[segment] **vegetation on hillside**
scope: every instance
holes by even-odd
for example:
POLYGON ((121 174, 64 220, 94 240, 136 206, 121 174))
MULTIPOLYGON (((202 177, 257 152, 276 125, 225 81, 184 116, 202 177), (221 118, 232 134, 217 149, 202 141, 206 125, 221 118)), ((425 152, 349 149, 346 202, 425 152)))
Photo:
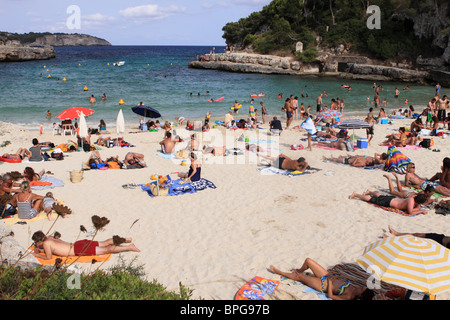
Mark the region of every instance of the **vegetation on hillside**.
MULTIPOLYGON (((437 15, 438 11, 445 16, 449 16, 450 7, 447 0, 377 0, 373 1, 355 0, 273 0, 270 4, 264 7, 261 11, 252 13, 246 18, 242 18, 237 22, 229 22, 223 28, 223 37, 228 45, 242 48, 251 46, 257 52, 265 54, 278 51, 295 52, 295 42, 301 41, 305 50, 299 59, 314 60, 317 51, 312 50, 317 46, 317 35, 321 40, 320 45, 324 47, 336 47, 343 44, 353 52, 367 55, 371 57, 383 60, 394 59, 409 59, 414 60, 418 55, 443 54, 432 47, 433 35, 419 39, 414 33, 414 19, 421 14, 427 15, 431 18, 437 15), (366 13, 368 5, 378 5, 381 12, 381 29, 368 29, 367 20, 370 15, 366 13)), ((439 32, 449 38, 448 26, 438 24, 439 32)))

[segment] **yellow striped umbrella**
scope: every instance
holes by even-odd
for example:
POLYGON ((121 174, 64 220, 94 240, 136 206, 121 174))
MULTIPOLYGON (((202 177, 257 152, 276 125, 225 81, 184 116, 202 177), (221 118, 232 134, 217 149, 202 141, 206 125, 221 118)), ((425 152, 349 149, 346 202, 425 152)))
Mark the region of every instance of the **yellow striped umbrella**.
POLYGON ((450 258, 448 249, 433 240, 406 235, 408 236, 390 237, 378 241, 366 247, 362 255, 357 259, 357 263, 363 267, 369 274, 373 272, 378 279, 393 284, 415 291, 422 292, 434 295, 450 290, 450 258))

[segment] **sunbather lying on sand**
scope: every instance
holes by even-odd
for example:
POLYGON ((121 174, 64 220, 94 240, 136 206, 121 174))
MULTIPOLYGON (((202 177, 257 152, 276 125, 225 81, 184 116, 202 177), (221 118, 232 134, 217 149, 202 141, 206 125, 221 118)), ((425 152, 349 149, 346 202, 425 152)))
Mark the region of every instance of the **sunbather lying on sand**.
POLYGON ((2 158, 14 160, 19 159, 23 160, 23 159, 31 157, 31 152, 28 150, 24 148, 19 148, 17 152, 14 154, 12 154, 6 153, 1 156, 2 158))
POLYGON ((322 159, 326 161, 329 161, 338 163, 347 164, 351 165, 355 167, 366 167, 384 163, 387 158, 387 153, 380 154, 374 153, 374 157, 368 156, 364 156, 356 155, 352 156, 347 154, 347 156, 331 157, 333 156, 327 157, 323 156, 322 159))
POLYGON ((303 171, 309 167, 308 163, 306 162, 305 158, 301 157, 299 159, 295 160, 294 160, 283 154, 281 154, 276 158, 260 155, 264 158, 270 161, 270 164, 275 167, 281 169, 286 170, 303 171))
POLYGON ((428 205, 435 201, 430 198, 434 194, 435 190, 431 185, 427 186, 425 190, 423 190, 418 193, 411 189, 404 189, 401 184, 399 178, 395 172, 392 172, 392 173, 396 179, 397 189, 397 191, 396 191, 389 175, 387 174, 382 175, 388 180, 388 183, 390 194, 396 196, 400 198, 406 198, 413 197, 417 195, 422 193, 426 195, 427 197, 427 201, 422 205, 428 205))
POLYGON ((147 166, 144 160, 144 155, 139 153, 129 152, 128 152, 125 157, 124 160, 124 164, 128 166, 136 166, 145 167, 147 166))
POLYGON ((425 214, 428 212, 421 210, 420 205, 425 203, 428 197, 424 194, 418 194, 417 196, 404 199, 393 196, 382 195, 378 192, 373 192, 368 190, 361 195, 354 192, 349 196, 349 200, 356 198, 374 204, 384 207, 388 207, 405 211, 409 215, 413 215, 422 213, 425 214))
POLYGON ((363 287, 341 279, 337 277, 330 276, 328 271, 316 262, 309 258, 307 258, 304 262, 301 268, 290 270, 293 272, 283 272, 271 265, 269 268, 273 273, 286 277, 295 281, 300 281, 309 287, 327 295, 330 298, 334 300, 347 300, 364 299, 371 300, 375 293, 366 287, 363 287), (309 269, 312 271, 313 275, 307 275, 302 273, 309 269))
POLYGON ((104 241, 80 240, 73 243, 66 242, 60 239, 58 239, 52 236, 46 236, 42 231, 38 231, 33 234, 32 239, 34 241, 35 247, 33 254, 36 257, 46 260, 51 260, 53 255, 65 257, 70 256, 86 256, 103 255, 113 253, 118 253, 128 251, 141 252, 132 242, 131 238, 125 239, 125 243, 131 243, 127 246, 115 245, 113 239, 111 238, 104 241))
POLYGON ((312 144, 315 145, 323 146, 327 147, 342 150, 347 150, 347 148, 344 142, 346 140, 344 139, 340 139, 337 141, 333 141, 325 142, 319 141, 319 142, 312 144))
MULTIPOLYGON (((388 227, 389 231, 393 236, 397 236, 412 235, 415 237, 431 239, 436 241, 438 243, 445 247, 450 248, 450 236, 447 236, 443 234, 431 233, 402 233, 398 232, 389 226, 388 227)), ((388 235, 384 234, 383 236, 384 238, 388 237, 388 235)))

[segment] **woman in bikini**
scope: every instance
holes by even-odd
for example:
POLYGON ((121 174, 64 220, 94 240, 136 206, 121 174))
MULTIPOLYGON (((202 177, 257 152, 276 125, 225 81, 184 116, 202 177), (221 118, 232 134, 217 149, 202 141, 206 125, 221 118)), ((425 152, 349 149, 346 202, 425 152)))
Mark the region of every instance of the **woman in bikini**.
POLYGON ((370 299, 374 296, 373 292, 366 287, 362 287, 354 284, 348 281, 344 281, 336 277, 331 277, 326 269, 311 259, 307 258, 300 269, 293 269, 292 272, 283 272, 271 265, 269 268, 273 273, 286 277, 295 281, 299 281, 311 288, 319 291, 325 294, 330 298, 334 300, 352 300, 364 298, 370 299), (313 273, 313 275, 305 275, 302 273, 308 269, 310 269, 313 273))
POLYGON ((35 172, 34 169, 30 167, 26 167, 24 170, 23 175, 24 180, 27 181, 31 182, 34 181, 39 181, 42 177, 44 175, 45 171, 44 169, 42 170, 38 173, 35 172))

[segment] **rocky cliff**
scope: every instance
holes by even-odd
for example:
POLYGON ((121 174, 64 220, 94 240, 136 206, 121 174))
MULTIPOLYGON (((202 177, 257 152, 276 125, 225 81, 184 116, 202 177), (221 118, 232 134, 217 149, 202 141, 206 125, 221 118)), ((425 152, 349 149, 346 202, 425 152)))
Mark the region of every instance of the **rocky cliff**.
POLYGON ((444 86, 450 86, 450 82, 447 74, 425 71, 415 70, 406 65, 402 66, 395 65, 391 66, 377 65, 371 60, 365 57, 357 56, 328 56, 313 63, 303 63, 294 59, 293 57, 283 57, 250 53, 220 53, 218 54, 208 54, 200 56, 196 61, 192 61, 187 65, 192 68, 205 69, 212 69, 232 72, 274 74, 294 75, 303 76, 308 75, 341 77, 339 78, 384 81, 397 81, 423 83, 439 81, 444 86))
POLYGON ((4 42, 0 42, 0 62, 14 62, 34 60, 45 60, 55 58, 56 54, 54 48, 49 46, 39 47, 34 47, 23 45, 18 41, 8 41, 4 42))
POLYGON ((34 42, 30 43, 30 46, 111 46, 111 43, 103 39, 87 35, 81 34, 53 34, 49 35, 44 35, 41 37, 37 38, 34 42))

